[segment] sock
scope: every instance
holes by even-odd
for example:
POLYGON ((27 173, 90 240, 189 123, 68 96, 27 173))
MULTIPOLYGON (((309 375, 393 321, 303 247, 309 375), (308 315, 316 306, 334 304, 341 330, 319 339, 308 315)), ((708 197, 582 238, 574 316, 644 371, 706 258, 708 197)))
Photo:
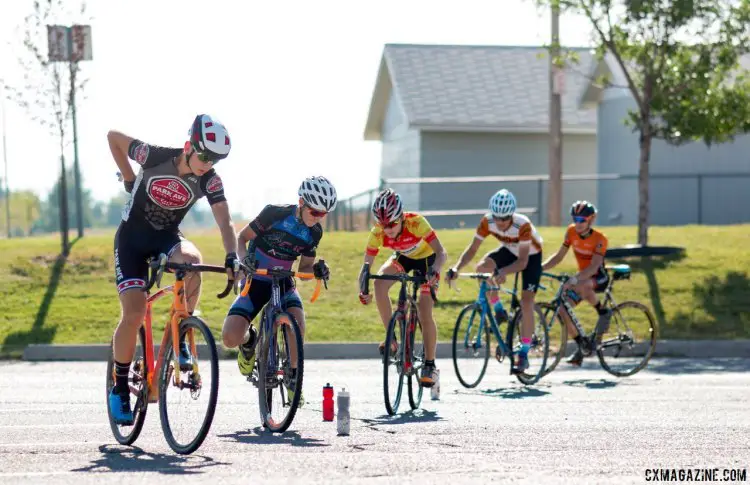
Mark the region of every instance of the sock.
POLYGON ((521 341, 522 343, 520 353, 525 354, 527 354, 530 348, 531 339, 529 338, 522 338, 521 341))
POLYGON ((426 365, 424 366, 435 366, 434 360, 425 360, 424 364, 426 365))
POLYGON ((120 363, 115 360, 115 385, 114 389, 116 393, 121 394, 129 394, 129 390, 128 381, 129 370, 131 363, 120 363))

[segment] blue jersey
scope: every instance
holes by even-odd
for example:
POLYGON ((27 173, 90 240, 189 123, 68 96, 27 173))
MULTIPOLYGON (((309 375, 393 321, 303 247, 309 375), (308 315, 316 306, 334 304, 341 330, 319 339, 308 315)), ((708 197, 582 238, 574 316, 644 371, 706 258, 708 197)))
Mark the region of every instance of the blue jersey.
MULTIPOLYGON (((290 270, 294 262, 300 255, 315 258, 317 247, 322 237, 323 230, 320 223, 308 228, 296 214, 297 205, 267 205, 255 219, 250 223, 250 228, 255 232, 256 238, 249 244, 248 253, 254 250, 255 258, 258 263, 258 268, 281 268, 290 270)), ((269 278, 262 276, 255 276, 254 279, 264 280, 269 278)))

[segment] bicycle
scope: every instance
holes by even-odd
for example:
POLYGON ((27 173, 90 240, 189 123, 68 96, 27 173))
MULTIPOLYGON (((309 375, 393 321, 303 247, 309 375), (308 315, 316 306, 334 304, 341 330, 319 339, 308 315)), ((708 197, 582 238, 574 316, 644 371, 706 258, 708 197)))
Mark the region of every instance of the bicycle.
POLYGON ((566 352, 568 329, 561 312, 566 311, 571 322, 582 337, 584 355, 589 356, 596 351, 601 366, 608 372, 618 377, 625 377, 635 374, 646 366, 654 352, 658 331, 658 325, 649 308, 637 301, 626 301, 618 304, 612 296, 614 281, 630 279, 631 270, 628 264, 605 266, 607 271, 613 271, 608 286, 603 290, 604 296, 603 307, 611 311, 611 317, 605 329, 595 328, 589 335, 584 331, 568 298, 572 290, 563 295, 563 287, 569 276, 544 272, 543 276, 554 279, 561 283, 554 299, 550 302, 541 304, 551 329, 555 321, 560 322, 560 351, 544 374, 552 372, 566 352), (644 352, 644 356, 634 361, 632 356, 623 355, 622 351, 644 352), (627 310, 636 310, 636 316, 628 322, 622 314, 627 310), (646 335, 641 344, 634 335, 634 329, 643 331, 646 335), (622 371, 615 368, 614 361, 623 363, 625 367, 622 371), (603 337, 614 328, 616 333, 611 334, 607 339, 603 337), (612 362, 608 361, 610 350, 612 354, 612 362), (618 360, 622 354, 625 360, 618 360))
MULTIPOLYGON (((491 273, 459 273, 457 277, 466 277, 480 281, 479 292, 476 301, 468 304, 460 311, 455 324, 452 341, 452 354, 454 369, 460 383, 467 388, 473 388, 479 385, 485 374, 489 360, 491 339, 493 334, 498 343, 495 349, 495 359, 500 363, 509 355, 510 373, 514 375, 514 359, 521 344, 521 327, 522 309, 517 295, 518 273, 516 273, 513 290, 488 284, 488 280, 495 276, 491 273), (505 339, 501 336, 500 325, 504 322, 497 322, 486 294, 491 291, 499 291, 511 296, 511 303, 508 312, 508 326, 505 339), (477 377, 473 380, 469 378, 468 364, 463 371, 459 369, 459 361, 463 361, 463 356, 468 359, 481 358, 477 377), (465 330, 461 330, 463 320, 469 315, 465 330), (479 314, 479 324, 473 319, 479 314), (476 329, 476 334, 471 333, 476 329)), ((518 380, 526 385, 535 384, 543 375, 549 351, 547 326, 539 305, 535 304, 536 321, 529 352, 530 370, 532 363, 540 363, 538 370, 532 373, 527 370, 515 374, 518 380)))
MULTIPOLYGON (((247 273, 241 296, 247 296, 252 283, 252 275, 271 276, 272 285, 271 300, 263 309, 260 327, 256 345, 261 344, 260 352, 256 352, 256 358, 254 368, 247 380, 257 387, 259 394, 259 409, 262 426, 273 432, 281 433, 287 430, 295 417, 299 404, 302 388, 304 369, 304 354, 302 338, 298 323, 292 314, 286 311, 285 304, 281 301, 280 282, 283 278, 294 278, 313 279, 315 274, 292 271, 278 268, 264 269, 257 269, 254 263, 248 264, 243 262, 239 266, 247 273), (273 397, 275 388, 279 390, 280 400, 279 405, 274 406, 273 397), (273 411, 286 409, 286 415, 280 418, 274 418, 273 411), (296 375, 293 375, 293 363, 296 363, 296 375), (279 328, 284 328, 284 332, 278 332, 279 328)), ((325 283, 327 290, 327 281, 319 279, 310 300, 311 304, 316 301, 321 291, 321 283, 325 283)))
MULTIPOLYGON (((142 291, 148 293, 155 283, 159 286, 165 269, 175 272, 175 283, 148 296, 145 319, 139 330, 138 339, 128 378, 131 397, 135 397, 135 402, 132 406, 134 421, 132 426, 121 426, 116 424, 107 405, 110 425, 116 440, 123 445, 131 445, 138 438, 143 426, 149 403, 159 403, 161 426, 167 443, 177 454, 189 454, 198 449, 208 434, 215 411, 218 389, 218 357, 214 338, 206 323, 200 317, 188 315, 184 279, 188 272, 205 272, 226 273, 224 266, 168 262, 166 254, 161 254, 148 262, 151 273, 148 283, 142 291), (205 376, 198 364, 199 349, 201 354, 207 351, 210 373, 209 397, 207 409, 196 434, 190 434, 186 439, 176 438, 174 426, 191 420, 170 420, 170 408, 167 401, 167 389, 189 390, 191 400, 197 400, 203 390, 205 376), (152 328, 152 308, 154 303, 169 293, 173 295, 169 324, 165 326, 156 362, 154 358, 154 346, 152 328), (186 339, 193 359, 192 369, 184 371, 179 365, 180 343, 186 339), (200 347, 195 342, 200 335, 206 343, 200 347)), ((111 345, 106 374, 106 391, 108 395, 115 381, 113 345, 111 345)), ((225 290, 216 297, 225 298, 235 283, 230 277, 225 290)))
MULTIPOLYGON (((360 287, 361 294, 369 294, 369 279, 395 281, 400 283, 399 297, 396 309, 393 313, 387 328, 383 356, 384 398, 386 411, 390 415, 396 415, 402 396, 404 378, 408 377, 408 396, 411 409, 419 408, 422 398, 423 388, 419 381, 419 373, 424 365, 425 355, 421 326, 416 299, 418 288, 428 281, 421 271, 414 271, 413 277, 403 273, 391 275, 370 275, 370 266, 366 263, 360 287), (395 368, 393 372, 397 379, 397 383, 389 385, 389 368, 392 364, 395 368), (390 350, 395 345, 398 349, 395 353, 390 350), (412 287, 407 290, 409 283, 412 287)), ((430 285, 430 295, 433 302, 437 302, 434 288, 430 285)))

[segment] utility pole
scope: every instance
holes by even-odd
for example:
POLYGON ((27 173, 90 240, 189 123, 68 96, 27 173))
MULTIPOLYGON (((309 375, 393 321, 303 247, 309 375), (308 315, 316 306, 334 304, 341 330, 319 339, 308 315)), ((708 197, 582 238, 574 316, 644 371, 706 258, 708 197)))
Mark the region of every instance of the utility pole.
POLYGON ((6 222, 7 236, 10 240, 12 236, 11 229, 10 204, 10 198, 8 176, 7 144, 6 129, 7 127, 6 116, 5 95, 4 90, 0 92, 0 107, 2 110, 2 123, 3 127, 2 136, 3 150, 4 170, 5 192, 5 196, 6 202, 5 206, 6 210, 6 222))
POLYGON ((549 80, 550 92, 550 103, 549 116, 550 130, 549 163, 548 208, 547 225, 554 226, 561 226, 562 196, 562 168, 561 95, 563 91, 564 75, 564 69, 560 63, 559 19, 560 12, 559 2, 553 1, 551 5, 551 38, 550 61, 550 76, 549 80))
POLYGON ((84 218, 82 202, 82 192, 81 179, 79 165, 78 147, 77 126, 76 93, 76 81, 77 63, 70 61, 70 99, 72 114, 73 144, 74 146, 74 175, 75 183, 76 205, 77 222, 78 238, 82 238, 84 234, 83 224, 84 218))

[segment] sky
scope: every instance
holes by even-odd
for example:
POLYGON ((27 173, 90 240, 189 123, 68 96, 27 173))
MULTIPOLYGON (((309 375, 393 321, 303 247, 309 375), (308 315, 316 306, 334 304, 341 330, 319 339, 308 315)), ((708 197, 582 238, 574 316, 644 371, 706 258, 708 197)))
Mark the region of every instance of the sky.
MULTIPOLYGON (((208 113, 226 125, 233 142, 231 155, 215 167, 223 179, 230 209, 251 218, 268 203, 295 203, 300 181, 310 175, 324 175, 334 183, 341 198, 378 186, 382 144, 362 139, 383 47, 388 43, 480 45, 542 45, 549 42, 550 13, 536 9, 532 0, 381 0, 373 2, 347 0, 267 2, 243 0, 96 0, 86 3, 92 19, 93 59, 82 67, 90 82, 78 104, 79 161, 85 184, 96 200, 109 200, 120 188, 105 134, 113 128, 150 143, 182 148, 192 121, 197 113, 208 113)), ((59 177, 59 141, 29 118, 24 110, 6 101, 8 177, 11 190, 30 189, 44 196, 59 177)), ((31 0, 5 1, 0 19, 0 77, 17 80, 23 77, 10 46, 19 44, 15 29, 32 10, 31 0)), ((563 15, 560 22, 561 42, 574 46, 589 45, 589 28, 585 19, 563 15)), ((72 165, 72 148, 67 149, 68 163, 72 165)))

